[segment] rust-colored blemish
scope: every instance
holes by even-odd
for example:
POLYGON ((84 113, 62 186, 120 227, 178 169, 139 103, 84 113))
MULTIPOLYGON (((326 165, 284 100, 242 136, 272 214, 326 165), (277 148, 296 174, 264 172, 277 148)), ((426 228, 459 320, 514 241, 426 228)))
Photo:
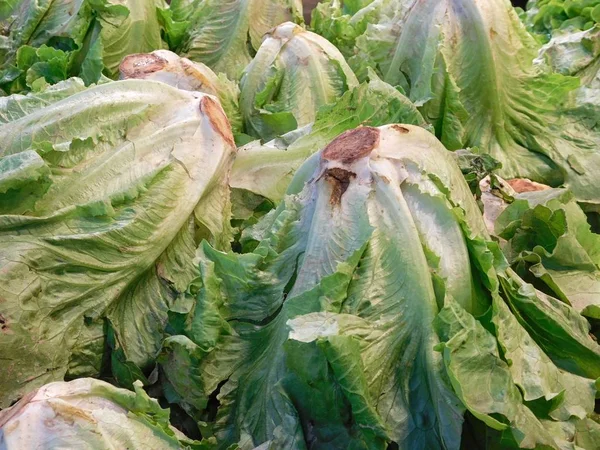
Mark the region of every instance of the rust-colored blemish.
POLYGON ((146 74, 154 73, 161 70, 167 66, 168 62, 167 60, 151 53, 146 54, 142 53, 129 55, 122 61, 119 67, 120 74, 122 79, 137 78, 143 78, 146 74))
POLYGON ((355 173, 341 168, 333 167, 335 168, 329 168, 325 173, 326 180, 332 185, 332 191, 330 199, 330 203, 333 205, 339 205, 341 202, 341 197, 346 191, 352 179, 356 177, 355 173))
POLYGON ((390 126, 395 130, 403 134, 406 134, 410 132, 410 130, 402 125, 394 124, 390 126))
POLYGON ((214 130, 218 133, 231 145, 235 146, 235 144, 230 124, 220 104, 209 96, 204 96, 200 102, 200 108, 202 112, 208 116, 214 130))
POLYGON ((5 332, 7 332, 8 328, 8 321, 1 313, 0 316, 0 331, 5 332))
POLYGON ((322 154, 323 159, 331 161, 339 161, 345 164, 349 164, 361 158, 368 156, 374 148, 378 145, 380 132, 377 128, 369 127, 360 127, 355 129, 349 130, 343 133, 333 140, 324 150, 322 154))
POLYGON ((193 62, 186 58, 181 58, 180 65, 184 73, 188 77, 188 81, 191 78, 197 82, 194 85, 195 89, 200 90, 204 87, 209 87, 211 91, 210 93, 216 92, 216 90, 209 79, 198 69, 193 62))
POLYGON ((541 191, 546 190, 551 188, 549 186, 532 181, 528 179, 514 178, 516 179, 507 180, 507 183, 518 193, 541 191))

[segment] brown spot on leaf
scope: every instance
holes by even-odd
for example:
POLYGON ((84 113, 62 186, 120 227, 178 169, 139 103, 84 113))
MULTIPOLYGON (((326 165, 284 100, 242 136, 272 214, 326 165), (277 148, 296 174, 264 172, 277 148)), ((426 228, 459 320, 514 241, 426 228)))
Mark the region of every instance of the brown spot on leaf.
POLYGON ((129 55, 124 58, 119 67, 120 75, 120 79, 140 78, 144 78, 144 76, 161 70, 169 63, 165 59, 151 53, 144 54, 143 53, 129 55))
POLYGON ((332 205, 336 205, 340 204, 342 195, 345 193, 352 179, 356 177, 355 173, 346 170, 341 168, 334 167, 326 170, 325 174, 326 180, 332 185, 332 192, 330 202, 332 205))
POLYGON ((507 180, 507 183, 518 193, 530 192, 539 191, 550 189, 550 186, 549 186, 532 181, 528 179, 523 179, 517 178, 515 179, 507 180))
POLYGON ((406 134, 410 132, 411 131, 407 128, 401 125, 395 124, 394 123, 391 127, 395 130, 403 134, 406 134))
POLYGON ((380 132, 377 128, 369 127, 360 127, 345 132, 340 135, 329 144, 324 150, 322 154, 322 159, 333 161, 339 161, 346 164, 350 164, 359 159, 368 156, 377 145, 379 141, 380 132))
POLYGON ((233 146, 235 146, 235 144, 230 124, 220 104, 212 98, 208 96, 204 96, 200 102, 200 108, 202 112, 208 116, 214 130, 222 136, 227 142, 233 146))
POLYGON ((0 331, 5 332, 7 332, 9 327, 8 325, 8 321, 1 313, 0 315, 0 331))
POLYGON ((190 90, 196 90, 213 95, 217 95, 217 89, 211 82, 211 81, 193 62, 186 58, 181 58, 179 63, 181 68, 186 76, 186 80, 190 86, 190 90))

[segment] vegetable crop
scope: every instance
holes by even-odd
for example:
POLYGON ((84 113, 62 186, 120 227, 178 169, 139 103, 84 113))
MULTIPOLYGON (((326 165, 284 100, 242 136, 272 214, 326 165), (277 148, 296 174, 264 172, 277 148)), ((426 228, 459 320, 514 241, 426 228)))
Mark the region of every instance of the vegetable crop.
POLYGON ((308 17, 300 0, 10 0, 0 3, 0 449, 93 448, 232 450, 493 450, 507 449, 598 450, 600 443, 600 6, 595 0, 533 0, 517 9, 506 0, 322 0, 308 17))

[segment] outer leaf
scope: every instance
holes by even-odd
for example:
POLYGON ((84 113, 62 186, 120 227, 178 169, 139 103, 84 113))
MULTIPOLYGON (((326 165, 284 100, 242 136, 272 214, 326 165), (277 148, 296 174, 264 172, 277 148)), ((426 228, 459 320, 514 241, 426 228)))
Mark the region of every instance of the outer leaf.
POLYGON ((594 409, 594 400, 596 392, 594 381, 559 370, 519 323, 505 303, 500 300, 495 300, 493 319, 497 332, 498 340, 501 345, 511 373, 515 383, 521 388, 524 401, 532 401, 542 398, 549 403, 550 416, 558 420, 567 421, 573 416, 584 420, 594 409))
POLYGON ((449 302, 436 318, 436 326, 444 342, 442 349, 446 366, 455 391, 472 414, 492 428, 499 430, 511 429, 513 436, 520 448, 534 448, 538 445, 558 448, 552 437, 535 416, 525 405, 521 395, 513 381, 507 364, 500 358, 494 337, 478 322, 455 303, 449 302), (482 380, 488 380, 478 388, 474 388, 482 380))
POLYGON ((537 61, 546 63, 556 72, 566 75, 571 75, 580 77, 582 85, 594 89, 600 89, 600 25, 586 31, 574 32, 567 32, 558 34, 547 44, 541 49, 537 61))
POLYGON ((504 250, 513 265, 520 266, 524 275, 528 272, 535 277, 540 279, 556 297, 573 306, 576 310, 589 317, 600 318, 600 237, 591 231, 585 215, 566 190, 554 190, 526 193, 518 195, 515 200, 499 217, 496 223, 497 234, 508 240, 504 250))
POLYGON ((589 323, 572 308, 556 299, 534 290, 532 286, 525 283, 510 270, 500 278, 509 304, 518 320, 536 342, 553 361, 560 368, 574 374, 592 379, 600 378, 600 347, 589 335, 589 323))

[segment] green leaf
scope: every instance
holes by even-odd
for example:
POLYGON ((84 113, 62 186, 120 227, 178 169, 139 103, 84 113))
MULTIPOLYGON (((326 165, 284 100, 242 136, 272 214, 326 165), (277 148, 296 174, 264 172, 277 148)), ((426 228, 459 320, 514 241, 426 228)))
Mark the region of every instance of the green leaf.
POLYGON ((133 1, 120 2, 116 0, 91 0, 91 4, 96 13, 101 27, 100 36, 105 74, 111 78, 117 78, 119 65, 124 57, 130 54, 148 52, 159 49, 164 47, 161 35, 161 28, 159 23, 157 9, 164 6, 163 0, 133 1))
POLYGON ((86 55, 81 66, 80 76, 86 85, 87 86, 97 82, 101 78, 104 67, 103 58, 104 49, 103 48, 103 44, 101 39, 96 39, 86 55))
POLYGON ((530 0, 527 5, 527 10, 523 17, 525 23, 530 31, 539 35, 541 40, 548 40, 555 32, 559 32, 562 29, 579 30, 588 28, 585 23, 591 22, 600 23, 600 17, 597 13, 599 2, 596 0, 530 0))
POLYGON ((494 337, 478 322, 455 302, 448 302, 436 318, 436 327, 443 343, 440 347, 455 392, 473 415, 490 427, 500 431, 510 429, 514 438, 520 447, 533 448, 538 445, 556 448, 553 439, 533 413, 526 406, 519 390, 513 380, 508 366, 500 357, 494 337), (488 380, 482 386, 481 380, 488 380))
POLYGON ((498 341, 503 349, 504 357, 509 365, 509 369, 516 385, 520 387, 524 400, 529 402, 539 399, 549 402, 550 416, 557 420, 567 421, 573 417, 584 419, 594 410, 594 401, 596 393, 596 388, 594 380, 581 377, 562 371, 556 367, 550 359, 527 333, 514 316, 506 304, 500 299, 496 297, 494 305, 493 321, 496 329, 498 341))
POLYGON ((577 375, 593 379, 600 378, 600 347, 592 338, 589 333, 590 326, 586 319, 577 313, 574 309, 558 300, 535 290, 531 285, 525 283, 520 279, 509 269, 500 279, 507 301, 520 324, 526 329, 528 333, 559 368, 577 375))
POLYGON ((20 188, 24 185, 37 181, 42 177, 49 175, 50 170, 42 158, 35 151, 26 151, 21 153, 7 156, 0 159, 0 194, 5 194, 11 189, 16 189, 20 188))

